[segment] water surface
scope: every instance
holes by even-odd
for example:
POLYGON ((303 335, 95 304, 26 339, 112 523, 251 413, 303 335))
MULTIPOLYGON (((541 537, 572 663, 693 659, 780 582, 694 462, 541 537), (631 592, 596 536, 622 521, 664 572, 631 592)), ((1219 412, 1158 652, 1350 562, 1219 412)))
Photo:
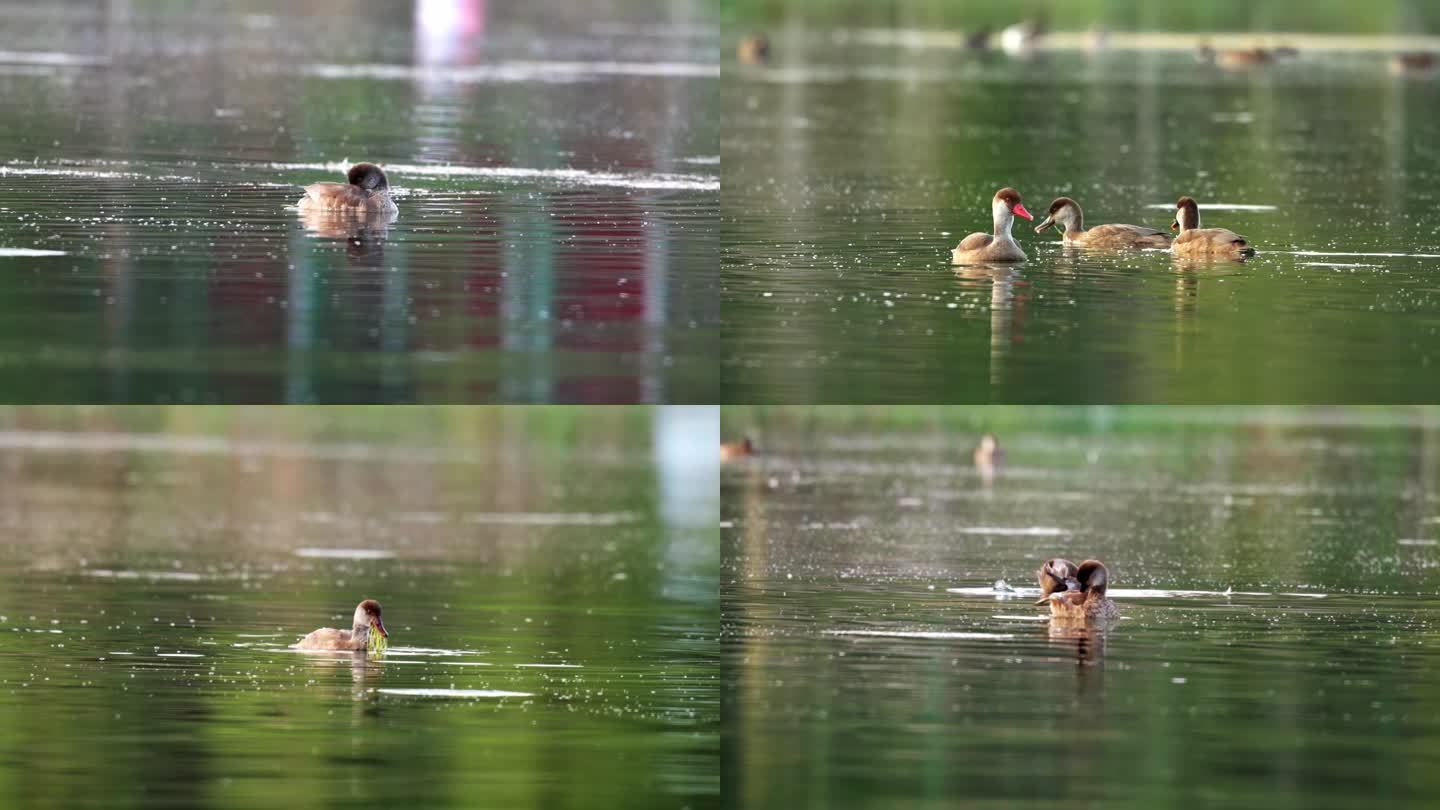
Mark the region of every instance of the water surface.
MULTIPOLYGON (((777 30, 772 63, 763 67, 724 63, 722 380, 729 402, 1430 402, 1440 393, 1430 369, 1440 356, 1440 230, 1431 216, 1440 158, 1430 146, 1440 134, 1440 80, 1391 75, 1380 50, 1340 50, 1343 39, 1300 48, 1299 58, 1251 70, 1227 71, 1198 63, 1191 50, 1114 48, 1094 55, 1070 46, 1019 57, 965 52, 937 32, 777 30), (1038 222, 1057 195, 1078 199, 1089 225, 1118 222, 1168 229, 1177 197, 1196 197, 1206 226, 1227 227, 1248 237, 1261 253, 1248 263, 1178 263, 1165 253, 1097 254, 1063 250, 1054 231, 1039 236, 1021 219, 1013 232, 1030 260, 1012 265, 950 267, 950 250, 970 232, 991 230, 989 200, 1003 186, 1016 187, 1038 222)), ((1370 39, 1364 48, 1410 45, 1370 39)))
POLYGON ((490 402, 713 402, 716 394, 718 149, 714 97, 718 81, 713 21, 705 9, 661 0, 592 4, 500 4, 471 0, 425 0, 413 3, 236 4, 186 11, 155 3, 4 7, 0 32, 11 45, 0 57, 0 240, 0 400, 54 402, 490 402), (359 160, 385 164, 400 212, 397 219, 302 217, 293 209, 305 183, 339 180, 359 160))
POLYGON ((722 647, 725 802, 734 807, 1018 806, 1052 801, 1150 807, 1222 802, 1234 806, 1428 806, 1435 789, 1440 693, 1432 686, 1440 636, 1434 572, 1440 561, 1440 433, 1434 412, 1321 411, 1268 414, 1147 411, 932 413, 897 431, 890 415, 878 412, 838 417, 831 410, 726 411, 732 427, 762 428, 765 452, 722 473, 722 647), (1104 634, 1051 625, 1034 601, 1036 568, 1053 555, 1107 562, 1123 619, 1104 634), (983 429, 999 429, 1008 462, 989 481, 970 462, 970 444, 983 429))
POLYGON ((704 807, 718 804, 716 468, 686 462, 714 444, 714 412, 595 409, 556 411, 385 409, 361 412, 265 409, 216 415, 216 410, 0 413, 0 743, 0 803, 29 807, 197 807, 314 806, 330 802, 437 807, 704 807), (362 596, 381 601, 391 646, 382 656, 292 651, 287 646, 317 626, 345 627, 362 596))

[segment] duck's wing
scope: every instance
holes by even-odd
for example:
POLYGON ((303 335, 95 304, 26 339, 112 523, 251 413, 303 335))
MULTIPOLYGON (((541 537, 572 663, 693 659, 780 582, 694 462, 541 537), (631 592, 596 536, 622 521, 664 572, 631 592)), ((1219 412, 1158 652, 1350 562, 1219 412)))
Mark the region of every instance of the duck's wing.
POLYGON ((296 649, 325 650, 345 650, 355 648, 349 631, 345 631, 332 628, 320 628, 307 635, 292 647, 296 649))
POLYGON ((975 232, 964 238, 959 244, 955 250, 963 252, 978 250, 987 246, 996 239, 992 234, 981 232, 975 232))
POLYGON ((1124 224, 1105 224, 1087 230, 1086 243, 1102 246, 1151 246, 1164 247, 1169 245, 1170 235, 1154 228, 1124 224))
POLYGON ((354 185, 330 182, 320 182, 304 186, 306 195, 301 203, 327 208, 337 208, 363 206, 369 197, 365 191, 354 185))

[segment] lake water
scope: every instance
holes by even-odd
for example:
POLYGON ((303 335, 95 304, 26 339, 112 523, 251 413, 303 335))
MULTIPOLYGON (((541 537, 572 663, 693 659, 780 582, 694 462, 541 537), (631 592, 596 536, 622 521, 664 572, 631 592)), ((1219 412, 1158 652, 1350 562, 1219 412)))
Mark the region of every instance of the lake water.
POLYGON ((1440 417, 1433 411, 1177 412, 1171 409, 933 413, 897 430, 883 411, 838 417, 826 409, 752 411, 726 408, 730 429, 759 429, 763 453, 722 473, 722 666, 724 673, 724 796, 732 807, 999 807, 1055 802, 1153 807, 1196 803, 1251 807, 1428 806, 1433 803, 1435 751, 1422 742, 1440 733, 1440 697, 1431 674, 1440 663, 1440 603, 1433 591, 1440 560, 1440 417), (1104 559, 1123 619, 1107 633, 1080 634, 1051 626, 1035 601, 1035 572, 1044 558, 1104 559), (969 451, 981 430, 997 430, 1008 461, 987 485, 969 451))
POLYGON ((255 807, 338 802, 382 806, 511 808, 533 806, 706 807, 718 804, 717 499, 714 409, 525 411, 484 409, 178 411, 0 411, 0 751, 0 803, 29 807, 255 807), (383 656, 299 653, 286 647, 317 626, 345 627, 362 596, 381 601, 391 646, 383 656))
POLYGON ((431 0, 370 2, 236 3, 189 11, 161 3, 0 4, 0 195, 0 400, 35 402, 715 402, 718 395, 718 155, 716 22, 703 4, 649 0, 586 4, 431 0), (399 210, 396 220, 301 217, 293 207, 306 183, 343 180, 346 167, 361 160, 385 164, 399 210))
MULTIPOLYGON (((1440 240, 1433 189, 1440 177, 1440 80, 1391 75, 1381 50, 1344 50, 1345 38, 1300 47, 1297 59, 1232 72, 1198 63, 1191 49, 1115 48, 1096 54, 1063 47, 1022 58, 965 53, 936 31, 807 29, 774 30, 770 65, 740 66, 728 52, 720 102, 726 124, 722 146, 722 382, 727 402, 1151 402, 1421 402, 1440 396, 1440 240), (1054 230, 1040 236, 1018 218, 1014 233, 1030 260, 1019 264, 952 268, 949 251, 971 231, 991 231, 989 200, 1003 185, 1016 187, 1038 222, 1057 195, 1078 199, 1088 226, 1118 222, 1168 229, 1179 195, 1198 199, 1204 226, 1230 228, 1248 237, 1260 254, 1246 263, 1181 264, 1165 253, 1089 254, 1064 251, 1054 230)), ((1364 40, 1360 48, 1404 47, 1399 41, 1364 40)))

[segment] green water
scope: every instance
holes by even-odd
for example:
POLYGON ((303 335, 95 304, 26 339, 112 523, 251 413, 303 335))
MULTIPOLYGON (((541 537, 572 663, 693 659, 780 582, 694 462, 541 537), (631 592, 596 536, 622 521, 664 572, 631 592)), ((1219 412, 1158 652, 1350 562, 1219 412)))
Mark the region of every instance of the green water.
POLYGON ((727 402, 842 403, 1316 403, 1425 402, 1440 394, 1431 368, 1440 358, 1440 234, 1429 213, 1440 162, 1434 150, 1440 82, 1389 75, 1382 53, 1301 50, 1297 59, 1234 73, 1199 64, 1189 51, 1044 51, 1026 59, 908 43, 897 31, 873 40, 796 27, 776 30, 769 66, 740 66, 727 54, 724 88, 721 378, 727 402), (1088 225, 1121 222, 1167 229, 1181 194, 1199 199, 1203 225, 1233 229, 1249 238, 1260 254, 1246 264, 1179 264, 1166 253, 1088 254, 1063 250, 1053 231, 1039 236, 1019 218, 1013 233, 1030 260, 1018 264, 951 268, 950 251, 967 233, 991 230, 989 200, 1003 185, 1016 187, 1038 219, 1060 194, 1079 200, 1088 225))
POLYGON ((125 403, 716 402, 718 152, 716 27, 710 7, 642 0, 578 7, 568 3, 368 2, 232 3, 205 9, 170 3, 0 4, 0 155, 0 401, 125 403), (342 180, 349 163, 383 163, 400 212, 395 220, 302 216, 293 208, 307 183, 342 180))
POLYGON ((1317 409, 1304 411, 1117 409, 980 412, 960 408, 897 421, 885 411, 726 408, 726 431, 750 430, 764 439, 762 455, 727 467, 722 476, 722 644, 725 802, 732 807, 1011 807, 1053 802, 1161 808, 1219 803, 1249 807, 1428 806, 1435 791, 1440 694, 1433 686, 1440 606, 1434 595, 1434 569, 1440 562, 1440 420, 1434 411, 1317 409), (1080 637, 1050 626, 1030 594, 994 594, 996 579, 1032 593, 1040 561, 1053 556, 1104 559, 1123 618, 1111 631, 1080 637), (970 458, 975 439, 997 429, 1007 462, 988 485, 970 458))
POLYGON ((714 409, 461 409, 0 411, 0 807, 314 807, 344 804, 440 807, 706 807, 718 803, 716 474, 712 457, 714 409), (382 602, 390 646, 383 656, 297 653, 286 647, 317 626, 345 627, 362 596, 382 602))

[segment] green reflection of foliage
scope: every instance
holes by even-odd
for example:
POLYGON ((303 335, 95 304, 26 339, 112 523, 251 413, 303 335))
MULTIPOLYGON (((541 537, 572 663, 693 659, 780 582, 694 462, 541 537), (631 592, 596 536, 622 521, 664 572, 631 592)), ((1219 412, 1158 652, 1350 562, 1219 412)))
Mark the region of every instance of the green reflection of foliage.
POLYGON ((1042 14, 1055 30, 1083 30, 1097 22, 1115 30, 1176 31, 1265 31, 1325 33, 1406 34, 1440 27, 1440 6, 1395 0, 1359 3, 1348 0, 1316 0, 1299 6, 1287 0, 1210 0, 1192 3, 1158 3, 1147 0, 1012 0, 1000 4, 986 0, 920 0, 916 2, 871 2, 867 0, 728 0, 726 21, 732 24, 752 25, 802 22, 815 26, 859 26, 921 28, 945 27, 971 29, 983 26, 997 28, 1042 14))

